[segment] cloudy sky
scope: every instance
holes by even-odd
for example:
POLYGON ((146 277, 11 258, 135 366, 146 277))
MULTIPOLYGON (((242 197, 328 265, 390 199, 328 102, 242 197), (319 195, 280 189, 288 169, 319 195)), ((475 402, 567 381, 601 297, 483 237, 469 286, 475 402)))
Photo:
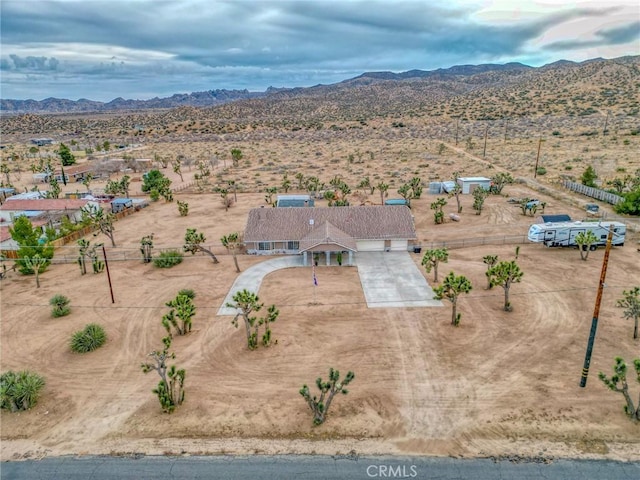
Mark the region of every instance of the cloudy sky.
POLYGON ((370 71, 429 70, 463 64, 521 62, 535 67, 561 59, 577 61, 598 57, 610 58, 640 54, 640 1, 628 0, 308 0, 0 0, 0 97, 4 99, 84 98, 105 101, 118 97, 141 99, 215 89, 245 89, 263 92, 268 86, 289 87, 333 83, 370 71))

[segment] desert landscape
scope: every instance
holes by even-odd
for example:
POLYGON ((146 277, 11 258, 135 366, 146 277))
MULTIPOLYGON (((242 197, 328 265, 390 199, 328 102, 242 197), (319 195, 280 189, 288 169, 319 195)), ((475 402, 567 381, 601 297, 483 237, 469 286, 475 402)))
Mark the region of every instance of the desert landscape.
MULTIPOLYGON (((623 397, 608 390, 596 375, 601 371, 611 375, 614 357, 638 358, 640 342, 632 338, 633 324, 615 304, 624 291, 640 284, 638 218, 616 216, 609 205, 599 203, 602 215, 628 224, 626 245, 611 250, 587 388, 578 387, 604 254, 601 247, 583 262, 577 249, 548 248, 513 238, 525 236, 535 217, 525 215, 509 198, 536 198, 546 203, 545 213, 585 218, 584 204, 594 201, 563 188, 559 183, 593 165, 601 182, 640 170, 638 118, 629 99, 599 111, 586 116, 569 115, 566 110, 483 120, 489 91, 451 99, 420 109, 361 117, 362 104, 345 116, 326 103, 321 120, 315 97, 259 103, 253 99, 210 109, 185 108, 145 114, 29 115, 3 117, 3 159, 19 192, 34 188, 30 166, 41 158, 55 158, 55 145, 31 150, 29 138, 46 135, 70 144, 79 163, 96 163, 109 156, 151 160, 171 181, 175 199, 189 203, 189 215, 180 217, 176 203, 160 200, 115 222, 116 247, 106 246, 115 301, 111 302, 106 274, 79 275, 76 243, 57 248, 54 264, 41 275, 38 290, 33 277, 11 272, 1 281, 0 360, 3 371, 28 369, 42 374, 47 381, 37 405, 27 412, 1 412, 1 459, 10 460, 69 454, 153 454, 338 453, 555 458, 559 457, 640 460, 639 426, 623 415, 623 397), (289 268, 266 276, 258 293, 262 302, 276 305, 281 313, 272 328, 276 344, 249 352, 242 332, 217 312, 238 274, 220 237, 244 230, 249 209, 266 205, 265 189, 277 187, 279 192, 302 193, 295 175, 316 176, 326 184, 337 175, 351 186, 351 204, 381 204, 380 192, 357 186, 365 179, 389 184, 389 198, 398 198, 397 188, 417 176, 426 187, 421 197, 410 202, 420 245, 424 248, 444 242, 450 245, 448 263, 439 265, 440 279, 451 270, 470 279, 474 290, 460 298, 461 325, 452 327, 450 306, 421 308, 367 308, 356 267, 318 267, 315 294, 310 268, 289 268), (171 415, 163 413, 152 391, 158 380, 139 369, 149 353, 161 347, 165 303, 186 287, 196 291, 193 331, 174 339, 175 364, 186 369, 186 401, 171 415), (472 195, 463 195, 460 219, 436 226, 430 204, 442 196, 427 193, 428 182, 452 179, 454 174, 491 177, 504 170, 517 178, 499 195, 488 195, 481 215, 474 214, 472 195), (325 424, 313 427, 311 413, 297 390, 327 375, 329 367, 356 373, 348 395, 337 397, 325 424), (181 249, 186 228, 198 228, 221 262, 215 265, 208 256, 186 254, 183 263, 168 269, 156 268, 136 257, 141 237, 154 233, 154 255, 166 249, 181 249), (498 255, 500 260, 516 260, 525 277, 511 288, 512 313, 503 311, 503 288, 487 289, 485 255, 498 255), (82 355, 69 351, 71 333, 92 322, 103 324, 109 340, 101 349, 82 355), (70 297, 71 315, 52 319, 48 301, 56 293, 70 297), (237 200, 226 210, 218 189, 231 185, 237 188, 237 200), (121 151, 95 152, 95 146, 105 141, 126 146, 121 151), (242 159, 234 166, 230 149, 242 150, 242 159), (205 164, 211 171, 205 180, 195 178, 205 164), (536 158, 546 172, 533 177, 536 158), (180 160, 182 179, 170 166, 180 160), (284 124, 288 109, 301 110, 284 124), (455 117, 456 109, 465 108, 468 118, 455 117), (445 111, 447 118, 433 115, 434 109, 445 111), (603 134, 605 119, 612 129, 603 134)), ((597 73, 608 81, 638 67, 636 60, 605 65, 597 73)), ((584 87, 580 100, 588 103, 595 65, 573 74, 584 87)), ((110 180, 131 176, 131 196, 141 196, 141 172, 111 172, 110 180)), ((261 256, 238 255, 241 270, 266 260, 261 256)), ((421 267, 422 254, 408 253, 433 287, 433 276, 421 267)), ((529 80, 549 97, 563 89, 529 80)), ((67 184, 62 193, 87 190, 82 184, 67 184)), ((102 190, 108 179, 93 180, 90 189, 102 190)), ((448 198, 445 214, 456 213, 455 199, 448 198)))

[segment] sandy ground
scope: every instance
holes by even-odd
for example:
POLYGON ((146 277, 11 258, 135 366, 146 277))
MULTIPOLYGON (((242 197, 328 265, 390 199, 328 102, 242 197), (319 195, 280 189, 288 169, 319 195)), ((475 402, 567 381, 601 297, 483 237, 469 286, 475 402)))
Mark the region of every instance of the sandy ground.
MULTIPOLYGON (((179 194, 190 206, 189 217, 179 217, 176 205, 159 202, 117 222, 116 239, 119 248, 138 249, 141 236, 154 232, 156 251, 180 246, 186 227, 198 227, 221 258, 217 266, 204 256, 187 256, 182 264, 164 271, 136 260, 110 262, 116 302, 111 304, 106 274, 81 276, 75 264, 53 266, 41 276, 42 287, 37 290, 33 278, 12 274, 0 284, 2 314, 0 328, 2 369, 31 369, 45 376, 47 383, 37 407, 22 413, 1 412, 2 460, 69 454, 120 454, 138 452, 153 454, 286 453, 389 453, 467 456, 519 455, 549 457, 601 457, 640 461, 640 429, 622 414, 623 397, 607 390, 597 378, 598 371, 610 372, 616 354, 630 360, 640 354, 640 342, 632 339, 632 322, 624 319, 615 304, 624 289, 640 284, 640 257, 633 242, 612 250, 600 315, 600 323, 587 388, 578 387, 604 251, 592 252, 585 263, 574 249, 551 249, 529 244, 521 245, 518 261, 526 276, 512 288, 513 313, 503 312, 503 289, 486 290, 484 255, 497 253, 501 259, 514 259, 516 245, 491 245, 451 250, 449 263, 440 267, 441 276, 452 270, 471 279, 475 289, 460 300, 461 326, 450 326, 450 308, 367 309, 355 268, 323 267, 316 270, 319 283, 315 305, 310 271, 301 268, 278 271, 266 277, 258 295, 268 304, 276 304, 282 313, 272 329, 278 344, 251 352, 244 347, 244 333, 231 325, 230 318, 215 315, 236 276, 232 259, 220 245, 220 236, 243 229, 248 209, 264 204, 263 194, 242 194, 229 212, 224 210, 217 195, 179 194), (174 340, 176 364, 187 369, 187 399, 173 415, 163 414, 151 390, 159 379, 139 369, 149 352, 161 346, 163 305, 182 288, 195 289, 197 310, 192 333, 174 340), (336 398, 327 423, 313 428, 309 409, 298 393, 300 386, 326 374, 330 366, 357 374, 348 395, 336 398), (71 334, 91 321, 104 325, 109 341, 97 351, 84 355, 72 354, 68 347, 71 334), (59 292, 71 298, 72 314, 59 319, 51 318, 48 299, 59 292)), ((490 197, 482 216, 473 214, 471 196, 464 196, 461 221, 435 226, 429 205, 436 197, 426 195, 412 204, 420 241, 524 234, 532 221, 502 197, 490 197)), ((547 213, 569 213, 580 219, 583 211, 514 185, 504 189, 507 196, 534 196, 548 201, 547 213)), ((262 260, 256 257, 239 257, 241 269, 262 260)), ((444 211, 454 212, 455 200, 451 199, 444 211)), ((419 266, 421 255, 412 255, 419 266)), ((107 250, 117 258, 118 249, 107 250)))

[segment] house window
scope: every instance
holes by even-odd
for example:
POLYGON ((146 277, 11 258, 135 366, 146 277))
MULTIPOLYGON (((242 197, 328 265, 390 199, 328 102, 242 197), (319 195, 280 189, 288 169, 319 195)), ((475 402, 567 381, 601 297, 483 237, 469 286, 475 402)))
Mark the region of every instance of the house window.
POLYGON ((299 241, 288 241, 287 244, 287 250, 298 250, 299 248, 299 241))
POLYGON ((271 242, 258 242, 258 250, 265 251, 271 250, 271 242))

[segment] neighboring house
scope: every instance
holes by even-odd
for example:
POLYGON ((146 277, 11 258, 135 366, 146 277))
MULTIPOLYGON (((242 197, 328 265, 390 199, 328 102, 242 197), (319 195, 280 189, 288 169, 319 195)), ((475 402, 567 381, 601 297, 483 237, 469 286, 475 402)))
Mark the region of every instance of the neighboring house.
POLYGON ((42 217, 48 218, 52 220, 57 220, 64 216, 75 222, 80 221, 82 217, 82 209, 90 203, 94 203, 84 199, 48 199, 16 200, 5 201, 0 207, 0 222, 11 223, 16 216, 25 215, 31 218, 42 217))
MULTIPOLYGON (((12 238, 9 229, 9 225, 2 224, 0 227, 0 252, 15 251, 19 250, 19 246, 12 238)), ((31 221, 33 227, 40 227, 43 234, 47 225, 47 221, 43 219, 35 219, 31 221)), ((14 256, 6 255, 11 258, 15 258, 14 256)))
POLYGON ((33 138, 35 139, 31 139, 31 143, 38 146, 44 146, 53 144, 53 139, 49 138, 33 138))
POLYGON ((468 194, 472 193, 475 189, 480 187, 488 191, 490 190, 491 184, 491 179, 484 177, 459 177, 457 180, 458 185, 461 187, 461 194, 468 194))
POLYGON ((1 188, 0 189, 0 203, 4 202, 6 199, 14 195, 16 191, 15 188, 5 187, 1 188))
POLYGON ((314 200, 308 195, 277 195, 277 200, 276 207, 314 207, 314 200))
POLYGON ((9 201, 13 202, 19 200, 27 200, 44 199, 47 195, 47 191, 42 191, 38 190, 36 191, 32 191, 20 193, 11 196, 6 199, 7 203, 9 201))
POLYGON ((244 234, 244 241, 248 254, 302 254, 305 265, 308 261, 308 255, 316 255, 324 251, 327 265, 329 265, 332 253, 348 253, 348 265, 352 264, 353 254, 360 251, 408 251, 410 241, 416 240, 416 235, 413 217, 407 206, 354 206, 352 207, 322 207, 258 208, 250 210, 244 234))
POLYGON ((549 223, 566 222, 570 222, 572 221, 570 216, 566 214, 543 214, 538 217, 538 221, 535 223, 549 223))
MULTIPOLYGON (((65 166, 64 168, 64 172, 67 182, 71 181, 80 182, 84 180, 89 174, 93 174, 94 168, 92 164, 87 163, 65 166)), ((58 182, 64 183, 62 175, 62 169, 58 168, 55 172, 55 177, 58 182)))

